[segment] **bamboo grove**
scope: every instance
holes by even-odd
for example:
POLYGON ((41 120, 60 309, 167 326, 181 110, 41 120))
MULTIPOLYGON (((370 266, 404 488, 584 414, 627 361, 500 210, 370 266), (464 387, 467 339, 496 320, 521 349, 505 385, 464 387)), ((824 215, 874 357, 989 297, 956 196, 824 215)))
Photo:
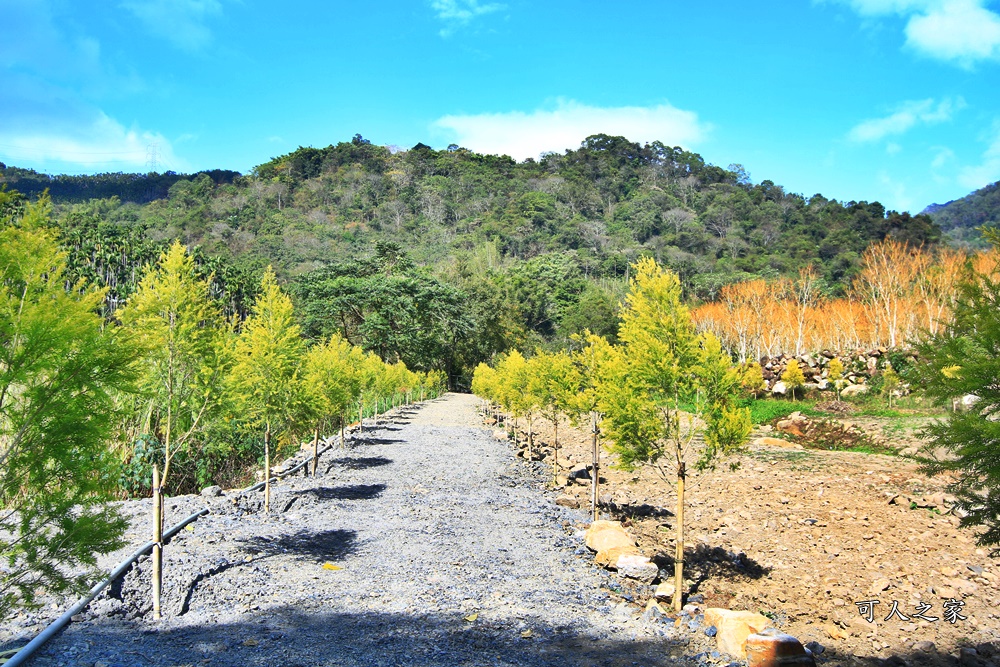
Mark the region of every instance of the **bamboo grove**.
POLYGON ((650 463, 664 479, 674 478, 677 486, 677 550, 675 556, 675 590, 683 592, 684 486, 689 460, 696 455, 695 465, 701 469, 711 467, 718 457, 736 453, 743 447, 751 430, 749 410, 734 406, 744 374, 710 331, 698 334, 687 305, 683 304, 679 277, 647 257, 638 261, 619 320, 618 344, 612 345, 605 338, 589 333, 577 337, 575 350, 550 353, 539 351, 528 357, 512 350, 494 366, 478 365, 473 378, 473 391, 495 409, 506 413, 514 423, 526 423, 528 452, 534 447, 533 420, 538 416, 551 422, 555 430, 553 464, 557 470, 559 453, 558 422, 564 417, 577 424, 589 422, 594 442, 592 509, 596 517, 601 450, 595 444, 600 433, 620 466, 628 469, 650 463))
POLYGON ((211 278, 200 277, 190 252, 177 241, 147 269, 136 290, 111 321, 100 315, 106 289, 67 280, 67 259, 46 198, 0 218, 0 509, 0 556, 9 567, 0 574, 0 618, 17 606, 31 606, 39 589, 57 592, 81 588, 87 575, 68 575, 94 566, 97 555, 118 549, 125 525, 105 499, 150 493, 153 466, 163 470, 159 488, 175 495, 215 483, 233 487, 304 438, 343 428, 344 424, 398 405, 438 395, 445 381, 440 372, 414 373, 401 362, 390 363, 335 336, 308 345, 295 321, 292 302, 279 286, 272 271, 265 271, 258 296, 246 320, 224 316, 224 305, 212 296, 211 278))
POLYGON ((871 245, 862 255, 859 272, 844 298, 825 298, 823 280, 812 267, 801 268, 797 277, 772 280, 756 279, 723 286, 718 299, 695 308, 692 315, 699 329, 713 332, 742 362, 784 354, 798 355, 821 350, 831 350, 837 353, 863 349, 894 348, 915 342, 922 331, 934 335, 940 332, 951 317, 959 291, 960 278, 967 263, 977 273, 988 274, 1000 267, 1000 251, 995 249, 970 255, 961 249, 939 248, 933 252, 890 240, 871 245))

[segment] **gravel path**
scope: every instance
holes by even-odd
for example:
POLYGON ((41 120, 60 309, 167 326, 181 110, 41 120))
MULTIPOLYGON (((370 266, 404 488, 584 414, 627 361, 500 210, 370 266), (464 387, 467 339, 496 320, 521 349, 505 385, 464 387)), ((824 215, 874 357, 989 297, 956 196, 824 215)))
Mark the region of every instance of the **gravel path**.
MULTIPOLYGON (((588 520, 583 512, 557 507, 544 487, 544 465, 533 468, 513 456, 510 446, 479 426, 474 396, 453 394, 395 413, 389 422, 354 438, 352 447, 325 455, 318 478, 295 477, 274 486, 271 515, 260 513, 261 495, 175 498, 168 503, 168 525, 207 504, 213 511, 165 548, 164 621, 154 622, 149 613, 147 560, 31 659, 32 666, 83 665, 98 667, 209 665, 217 666, 438 665, 667 665, 703 649, 705 637, 638 617, 635 609, 613 602, 602 588, 613 582, 607 573, 592 566, 578 527, 588 520)), ((137 520, 149 503, 134 502, 137 520)))

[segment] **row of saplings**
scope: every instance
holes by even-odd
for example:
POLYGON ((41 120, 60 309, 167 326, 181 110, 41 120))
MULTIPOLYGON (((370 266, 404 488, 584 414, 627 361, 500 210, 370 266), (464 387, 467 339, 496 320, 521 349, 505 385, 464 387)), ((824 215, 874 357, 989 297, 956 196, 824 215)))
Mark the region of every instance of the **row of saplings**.
MULTIPOLYGON (((552 353, 539 352, 527 358, 515 350, 501 359, 492 367, 482 364, 476 368, 472 385, 474 393, 515 420, 528 419, 528 448, 533 446, 530 422, 537 411, 557 428, 561 416, 575 424, 590 422, 593 443, 592 508, 597 519, 597 487, 600 468, 598 438, 602 436, 604 447, 616 456, 619 468, 630 469, 648 463, 665 479, 675 477, 677 491, 674 607, 678 612, 682 608, 684 547, 684 487, 688 460, 695 455, 698 469, 710 468, 719 457, 742 451, 752 429, 749 409, 735 406, 746 380, 744 369, 734 364, 713 333, 698 334, 683 301, 679 276, 648 258, 639 259, 620 315, 618 344, 611 344, 604 338, 590 333, 574 338, 574 349, 552 353)), ((558 466, 558 433, 556 429, 556 462, 558 466)))
POLYGON ((163 467, 159 488, 167 486, 174 457, 201 448, 212 435, 207 425, 213 421, 236 421, 263 431, 265 510, 269 509, 269 485, 274 433, 280 436, 279 446, 287 446, 311 432, 315 451, 322 430, 340 427, 341 439, 346 422, 413 400, 437 395, 443 389, 444 377, 440 372, 419 373, 409 370, 402 361, 391 364, 337 336, 308 346, 295 322, 292 301, 280 289, 270 268, 264 275, 259 296, 248 319, 241 323, 238 333, 223 320, 209 296, 210 282, 197 277, 193 258, 176 242, 142 281, 135 295, 119 313, 123 329, 133 334, 138 344, 141 390, 136 396, 137 407, 147 415, 142 427, 155 434, 163 467))

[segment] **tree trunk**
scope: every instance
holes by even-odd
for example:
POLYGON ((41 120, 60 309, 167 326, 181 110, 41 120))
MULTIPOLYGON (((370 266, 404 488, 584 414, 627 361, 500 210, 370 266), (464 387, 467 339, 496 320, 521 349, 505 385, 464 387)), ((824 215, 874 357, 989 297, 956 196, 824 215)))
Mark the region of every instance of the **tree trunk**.
POLYGON ((341 416, 340 423, 340 449, 345 449, 345 420, 343 416, 341 416))
POLYGON ((600 453, 598 441, 598 435, 597 414, 592 412, 591 414, 592 430, 592 466, 593 470, 592 477, 592 521, 598 521, 599 492, 600 460, 600 453))
POLYGON ((685 465, 682 461, 678 464, 677 475, 677 494, 676 527, 675 574, 675 590, 673 598, 673 607, 676 612, 680 612, 682 608, 683 588, 684 532, 684 486, 686 474, 685 465))
POLYGON ((269 513, 270 501, 270 478, 271 474, 270 469, 270 443, 271 435, 270 424, 267 422, 265 433, 265 459, 264 466, 265 488, 265 513, 269 513))
POLYGON ((359 417, 359 433, 363 433, 363 404, 359 401, 359 411, 358 409, 359 417))
POLYGON ((317 426, 314 431, 313 450, 313 479, 317 476, 318 471, 319 457, 318 449, 319 435, 319 429, 317 426))

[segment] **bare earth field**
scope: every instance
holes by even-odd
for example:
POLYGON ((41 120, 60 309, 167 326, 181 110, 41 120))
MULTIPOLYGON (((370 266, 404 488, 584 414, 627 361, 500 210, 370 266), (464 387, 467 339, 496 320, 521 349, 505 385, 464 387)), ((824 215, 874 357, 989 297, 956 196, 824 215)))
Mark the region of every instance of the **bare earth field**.
MULTIPOLYGON (((690 470, 687 483, 686 576, 692 580, 689 592, 704 595, 703 607, 722 607, 760 612, 773 619, 779 628, 806 643, 814 640, 825 647, 818 664, 957 664, 975 665, 1000 661, 1000 567, 985 549, 977 548, 973 531, 960 528, 943 492, 948 479, 922 476, 915 461, 899 456, 754 445, 734 472, 724 463, 703 474, 690 470), (877 600, 869 623, 856 603, 877 600), (960 615, 945 614, 946 603, 960 615), (896 601, 898 612, 886 621, 896 601)), ((672 572, 676 497, 673 479, 663 480, 651 466, 631 473, 610 468, 614 461, 604 453, 601 496, 601 518, 623 520, 645 554, 672 572)), ((919 443, 912 432, 925 419, 889 420, 847 417, 841 421, 858 427, 892 449, 904 449, 919 443)), ((590 435, 563 423, 559 427, 562 467, 591 463, 590 435)), ((589 509, 590 480, 571 481, 562 492, 574 496, 582 508, 589 509)), ((547 421, 535 419, 536 444, 552 441, 552 429, 547 421)), ((641 604, 649 591, 627 586, 622 590, 641 604)), ((751 436, 782 436, 773 431, 751 436)))

